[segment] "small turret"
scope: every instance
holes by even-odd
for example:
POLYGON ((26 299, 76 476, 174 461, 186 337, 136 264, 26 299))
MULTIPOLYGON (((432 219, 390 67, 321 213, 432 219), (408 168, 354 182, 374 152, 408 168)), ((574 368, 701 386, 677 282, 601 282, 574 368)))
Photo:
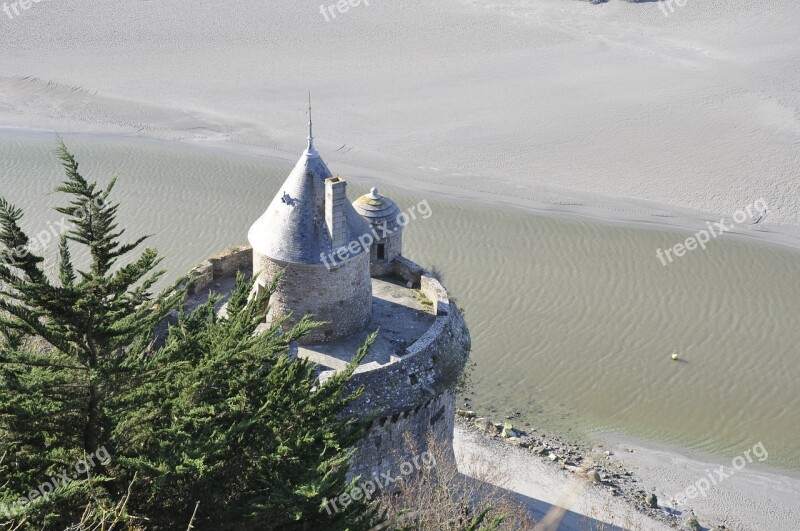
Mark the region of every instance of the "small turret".
POLYGON ((387 274, 393 271, 394 262, 402 253, 402 238, 403 226, 400 222, 400 209, 394 201, 380 194, 377 188, 372 188, 370 193, 360 197, 352 204, 356 211, 371 225, 374 238, 370 251, 370 273, 373 277, 387 274))

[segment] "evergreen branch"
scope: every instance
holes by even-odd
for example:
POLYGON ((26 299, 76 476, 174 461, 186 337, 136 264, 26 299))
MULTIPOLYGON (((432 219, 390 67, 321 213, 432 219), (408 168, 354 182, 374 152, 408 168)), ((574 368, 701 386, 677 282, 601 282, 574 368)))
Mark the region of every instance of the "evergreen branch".
POLYGON ((67 236, 62 234, 60 242, 59 251, 60 260, 59 267, 59 277, 62 287, 73 287, 76 279, 75 273, 71 258, 67 236))

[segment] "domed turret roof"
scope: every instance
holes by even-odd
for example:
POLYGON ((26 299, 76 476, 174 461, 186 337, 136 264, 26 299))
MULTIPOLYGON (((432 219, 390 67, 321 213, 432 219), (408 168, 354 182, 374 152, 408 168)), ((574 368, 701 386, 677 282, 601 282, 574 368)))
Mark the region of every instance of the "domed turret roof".
POLYGON ((377 188, 372 188, 370 193, 362 196, 354 201, 353 206, 358 214, 359 214, 371 224, 381 224, 385 222, 391 231, 398 227, 398 217, 400 210, 396 203, 390 199, 380 194, 377 188))

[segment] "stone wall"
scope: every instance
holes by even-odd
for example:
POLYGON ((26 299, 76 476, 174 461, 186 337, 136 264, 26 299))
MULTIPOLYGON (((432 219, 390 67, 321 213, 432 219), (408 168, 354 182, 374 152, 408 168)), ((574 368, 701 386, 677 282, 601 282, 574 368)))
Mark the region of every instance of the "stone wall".
MULTIPOLYGON (((444 443, 444 448, 452 448, 455 407, 454 390, 457 378, 467 362, 471 346, 469 331, 461 313, 452 302, 442 284, 410 259, 400 257, 395 262, 395 272, 418 287, 433 304, 433 310, 436 316, 433 324, 416 342, 406 348, 402 355, 383 365, 373 362, 360 366, 349 384, 351 391, 363 385, 365 390, 359 399, 348 407, 346 414, 363 418, 372 417, 368 433, 356 449, 350 475, 367 478, 384 473, 396 474, 398 465, 427 450, 428 437, 432 436, 444 443)), ((253 263, 253 252, 248 246, 243 246, 217 254, 191 271, 198 278, 192 291, 201 292, 222 276, 228 276, 239 270, 250 274, 253 263)), ((327 287, 307 283, 292 295, 301 298, 327 287)), ((307 269, 297 272, 298 278, 310 279, 316 272, 307 269)), ((333 371, 325 371, 318 376, 323 383, 333 375, 333 371)), ((257 262, 268 267, 269 273, 277 271, 278 264, 257 262)), ((371 280, 366 278, 366 284, 371 306, 371 280)), ((360 257, 370 259, 365 252, 360 257)))
POLYGON ((394 272, 394 262, 402 254, 402 238, 403 232, 400 230, 395 233, 387 237, 372 244, 370 250, 371 259, 370 266, 370 274, 374 277, 385 275, 394 272), (378 260, 377 246, 381 244, 385 246, 384 260, 378 260))
POLYGON ((250 274, 252 270, 252 248, 248 245, 242 245, 222 252, 215 255, 201 263, 190 271, 188 275, 195 279, 188 291, 188 295, 192 295, 203 292, 212 286, 217 277, 233 275, 240 271, 250 274))
MULTIPOLYGON (((373 362, 362 365, 356 371, 349 385, 354 389, 363 386, 363 394, 347 410, 348 415, 363 417, 375 415, 368 434, 356 450, 350 476, 360 475, 366 476, 389 471, 385 466, 398 463, 397 456, 408 457, 409 452, 426 452, 428 437, 432 434, 448 448, 452 446, 456 382, 468 360, 471 347, 469 331, 461 313, 451 301, 441 283, 429 274, 425 273, 420 276, 420 289, 433 302, 436 319, 426 333, 406 349, 403 356, 383 365, 373 362), (413 448, 407 448, 406 435, 411 439, 413 448)), ((333 371, 324 371, 319 378, 324 382, 333 375, 333 371)))
POLYGON ((365 479, 379 476, 384 473, 388 473, 393 477, 399 476, 399 463, 414 461, 412 459, 428 450, 429 436, 442 443, 441 448, 451 452, 455 415, 455 395, 448 391, 423 403, 410 410, 375 418, 370 424, 368 433, 356 449, 350 472, 350 477, 360 476, 365 479))
POLYGON ((286 264, 253 252, 253 270, 260 272, 259 282, 267 283, 280 271, 285 270, 277 290, 269 301, 271 308, 267 318, 268 322, 292 313, 283 327, 290 328, 308 313, 317 321, 327 322, 315 329, 301 341, 307 344, 329 341, 349 335, 364 328, 371 318, 372 302, 372 292, 368 253, 363 252, 353 258, 330 269, 324 265, 286 264))
POLYGON ((419 287, 421 282, 421 277, 423 273, 422 267, 410 260, 402 256, 398 256, 394 261, 393 266, 393 272, 402 278, 406 281, 411 283, 413 287, 419 287))

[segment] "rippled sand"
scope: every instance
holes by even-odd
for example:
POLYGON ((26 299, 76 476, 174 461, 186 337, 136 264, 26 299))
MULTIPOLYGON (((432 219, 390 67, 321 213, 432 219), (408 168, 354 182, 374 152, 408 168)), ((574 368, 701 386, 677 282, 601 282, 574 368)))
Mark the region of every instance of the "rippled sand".
MULTIPOLYGON (((606 430, 733 456, 760 440, 770 451, 769 465, 800 468, 800 288, 800 254, 724 237, 664 268, 654 252, 682 241, 688 234, 605 225, 571 218, 545 217, 507 206, 491 206, 384 188, 405 209, 427 198, 434 215, 408 225, 405 254, 426 265, 440 265, 449 288, 464 309, 474 337, 475 389, 470 395, 479 411, 499 416, 518 410, 524 419, 544 429, 586 438, 596 430, 606 430), (680 353, 680 363, 669 359, 672 352, 680 353)), ((172 279, 212 253, 245 241, 249 224, 261 214, 290 168, 290 163, 146 141, 67 135, 87 177, 103 182, 118 172, 117 198, 123 201, 121 217, 130 234, 153 233, 152 243, 163 252, 172 279)), ((47 208, 59 202, 52 190, 62 177, 54 154, 55 136, 0 132, 0 194, 27 210, 25 222, 31 233, 49 229, 60 216, 47 208)), ((351 199, 368 188, 370 182, 351 178, 351 199)))

